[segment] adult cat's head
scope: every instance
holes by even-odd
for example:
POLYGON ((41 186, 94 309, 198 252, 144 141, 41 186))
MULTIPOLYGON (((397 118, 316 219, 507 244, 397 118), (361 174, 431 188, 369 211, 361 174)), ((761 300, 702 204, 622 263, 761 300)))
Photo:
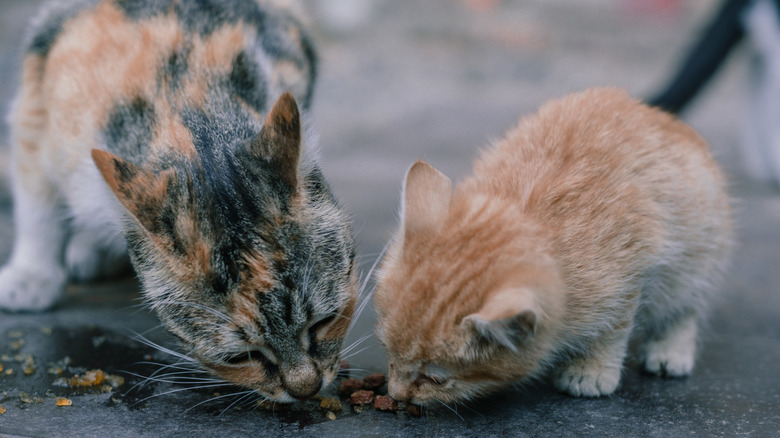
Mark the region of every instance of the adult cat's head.
MULTIPOLYGON (((301 125, 297 106, 290 93, 281 96, 269 113, 259 135, 232 145, 210 144, 179 153, 167 168, 153 171, 101 150, 93 150, 94 161, 117 198, 130 214, 125 226, 130 254, 144 288, 145 296, 168 330, 178 337, 188 349, 187 353, 219 377, 242 386, 252 388, 276 402, 313 397, 338 371, 339 355, 357 300, 357 278, 354 247, 347 216, 335 201, 320 170, 312 163, 301 162, 301 125)), ((204 134, 210 143, 219 142, 222 134, 217 125, 204 134)), ((192 142, 205 141, 192 132, 192 142)))
POLYGON ((560 286, 556 269, 546 249, 536 245, 538 230, 534 223, 524 220, 519 209, 495 196, 461 187, 453 193, 450 180, 425 162, 416 162, 407 174, 403 196, 401 226, 380 267, 375 295, 378 318, 378 336, 388 351, 389 361, 388 393, 394 398, 424 405, 439 401, 447 403, 481 395, 519 379, 536 376, 544 364, 539 362, 548 350, 557 315, 547 312, 559 308, 557 291, 560 286))

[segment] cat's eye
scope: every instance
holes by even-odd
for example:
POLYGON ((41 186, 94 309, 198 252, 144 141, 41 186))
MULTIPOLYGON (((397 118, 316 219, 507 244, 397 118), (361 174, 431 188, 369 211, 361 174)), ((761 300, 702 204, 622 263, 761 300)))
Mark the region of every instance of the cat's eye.
POLYGON ((330 315, 320 320, 311 326, 310 333, 315 336, 321 329, 330 325, 336 319, 337 315, 333 314, 335 315, 330 315))
POLYGON ((251 361, 255 361, 259 362, 264 363, 268 362, 268 357, 262 352, 258 350, 249 350, 227 357, 223 362, 233 365, 240 365, 251 361))
POLYGON ((440 386, 446 384, 448 380, 447 378, 440 376, 432 376, 421 373, 420 372, 414 382, 415 385, 419 386, 426 383, 435 386, 440 386))

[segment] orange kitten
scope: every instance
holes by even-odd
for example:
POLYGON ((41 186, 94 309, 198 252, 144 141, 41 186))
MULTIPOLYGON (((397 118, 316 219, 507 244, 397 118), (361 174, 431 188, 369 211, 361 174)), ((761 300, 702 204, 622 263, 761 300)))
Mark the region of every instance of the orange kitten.
POLYGON ((644 367, 648 372, 671 376, 686 376, 693 369, 698 327, 728 256, 731 240, 729 204, 722 175, 702 139, 692 130, 668 115, 632 99, 620 90, 594 89, 549 102, 493 146, 482 153, 473 174, 453 189, 450 180, 425 162, 417 161, 406 175, 401 226, 381 266, 375 298, 379 317, 378 335, 389 351, 389 393, 395 398, 421 404, 470 398, 512 383, 552 375, 556 387, 575 396, 607 396, 617 388, 630 334, 642 335, 644 367))

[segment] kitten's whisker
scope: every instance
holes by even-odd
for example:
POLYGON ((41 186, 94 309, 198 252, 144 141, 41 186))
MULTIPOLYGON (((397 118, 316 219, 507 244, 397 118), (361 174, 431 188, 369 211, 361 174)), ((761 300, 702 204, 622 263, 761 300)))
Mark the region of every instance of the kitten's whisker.
POLYGON ((440 400, 436 399, 436 401, 459 417, 461 421, 465 422, 465 419, 458 413, 456 409, 453 408, 446 403, 440 400))

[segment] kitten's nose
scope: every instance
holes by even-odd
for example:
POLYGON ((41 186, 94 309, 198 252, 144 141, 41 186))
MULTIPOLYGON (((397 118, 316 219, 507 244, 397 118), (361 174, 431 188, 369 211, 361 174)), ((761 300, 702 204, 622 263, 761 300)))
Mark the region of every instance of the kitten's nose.
POLYGON ((309 399, 317 394, 321 388, 322 384, 322 377, 316 368, 312 363, 304 363, 291 366, 287 371, 282 373, 282 381, 287 392, 291 396, 300 400, 305 400, 309 399))

